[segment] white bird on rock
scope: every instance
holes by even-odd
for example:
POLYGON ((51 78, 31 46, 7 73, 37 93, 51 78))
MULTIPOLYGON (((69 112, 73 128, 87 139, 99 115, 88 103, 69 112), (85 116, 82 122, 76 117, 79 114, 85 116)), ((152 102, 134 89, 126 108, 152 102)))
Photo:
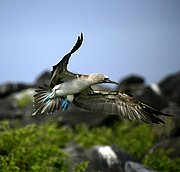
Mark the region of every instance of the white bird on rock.
POLYGON ((108 90, 104 91, 100 90, 93 90, 91 86, 102 83, 106 83, 119 84, 114 81, 111 81, 106 75, 102 74, 92 74, 88 75, 78 74, 73 73, 67 70, 67 65, 72 54, 79 49, 82 44, 83 40, 83 33, 79 36, 75 45, 69 53, 65 55, 59 63, 53 66, 53 69, 51 73, 51 80, 49 86, 40 87, 36 90, 36 94, 34 96, 34 111, 32 115, 40 114, 45 113, 52 113, 56 110, 62 109, 63 111, 68 109, 69 103, 72 103, 76 106, 80 108, 88 111, 102 113, 112 115, 118 115, 122 117, 127 118, 131 120, 140 120, 147 123, 164 123, 164 121, 157 116, 161 115, 166 116, 172 116, 159 111, 137 100, 133 97, 119 91, 113 90, 108 90))

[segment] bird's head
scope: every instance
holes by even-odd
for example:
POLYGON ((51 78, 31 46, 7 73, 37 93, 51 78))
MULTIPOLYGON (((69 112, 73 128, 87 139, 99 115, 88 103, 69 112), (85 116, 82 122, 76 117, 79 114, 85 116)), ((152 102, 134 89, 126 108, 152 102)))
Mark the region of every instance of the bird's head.
POLYGON ((94 84, 103 83, 109 83, 118 85, 120 84, 116 82, 109 79, 109 77, 103 74, 90 74, 89 77, 90 80, 94 82, 94 84))

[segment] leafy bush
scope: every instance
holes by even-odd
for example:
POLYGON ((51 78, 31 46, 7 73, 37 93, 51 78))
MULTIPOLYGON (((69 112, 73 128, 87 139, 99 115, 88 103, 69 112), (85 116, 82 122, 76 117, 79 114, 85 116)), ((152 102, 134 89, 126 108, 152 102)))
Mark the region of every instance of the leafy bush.
POLYGON ((176 172, 180 171, 180 158, 176 158, 175 160, 170 159, 168 156, 166 151, 161 149, 162 150, 159 150, 152 154, 146 155, 146 156, 143 161, 146 165, 151 167, 156 170, 164 172, 176 172))
POLYGON ((71 131, 68 132, 68 129, 62 128, 58 130, 55 124, 47 125, 29 125, 23 128, 13 129, 8 128, 0 133, 0 169, 3 171, 29 171, 27 170, 34 171, 59 171, 60 168, 63 171, 67 171, 67 165, 64 160, 68 156, 62 151, 61 147, 67 143, 71 137, 71 131))
POLYGON ((30 104, 31 106, 33 102, 33 98, 34 90, 32 89, 26 89, 24 90, 23 90, 16 94, 14 97, 17 102, 17 106, 18 104, 19 108, 23 108, 28 105, 30 104))
POLYGON ((108 127, 102 126, 103 127, 94 128, 90 130, 84 126, 78 126, 76 127, 74 136, 76 142, 83 146, 88 147, 95 145, 117 145, 121 148, 130 153, 132 153, 138 156, 139 157, 143 156, 146 151, 156 142, 155 137, 151 132, 151 126, 146 124, 136 125, 132 125, 136 123, 134 123, 127 121, 123 121, 125 122, 119 122, 115 123, 112 127, 108 127))
POLYGON ((75 165, 73 169, 73 172, 84 172, 88 166, 88 162, 84 161, 85 162, 82 162, 78 164, 75 165))
POLYGON ((32 104, 32 100, 29 96, 25 95, 20 99, 17 99, 17 103, 19 107, 20 108, 24 108, 26 105, 31 104, 32 104))
MULTIPOLYGON (((138 125, 135 123, 125 122, 127 121, 114 123, 111 127, 102 126, 95 128, 89 129, 85 126, 81 125, 78 125, 73 129, 64 126, 60 127, 54 123, 48 123, 39 125, 35 124, 28 125, 23 128, 18 127, 14 128, 9 128, 9 122, 5 121, 0 121, 0 170, 4 172, 15 172, 22 171, 20 172, 30 171, 34 172, 39 171, 44 171, 42 172, 51 171, 55 172, 58 171, 62 171, 66 172, 68 170, 68 166, 67 161, 69 157, 63 150, 70 142, 74 142, 84 147, 88 147, 96 145, 116 145, 128 152, 134 154, 139 157, 143 157, 148 149, 154 145, 156 141, 155 135, 153 134, 152 129, 150 125, 142 124, 138 125)), ((155 154, 146 156, 143 161, 147 165, 151 167, 160 171, 180 171, 178 165, 180 159, 173 161, 171 160, 161 152, 155 154)), ((74 172, 81 172, 85 170, 88 166, 88 162, 83 162, 74 166, 74 172)))

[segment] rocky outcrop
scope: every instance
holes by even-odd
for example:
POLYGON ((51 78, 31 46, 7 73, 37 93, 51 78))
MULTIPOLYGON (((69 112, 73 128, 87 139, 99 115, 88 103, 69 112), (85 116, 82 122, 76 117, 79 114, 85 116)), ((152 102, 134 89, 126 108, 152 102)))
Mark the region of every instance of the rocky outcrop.
POLYGON ((125 167, 124 172, 157 172, 153 170, 148 167, 145 166, 139 163, 131 161, 127 161, 125 164, 125 167))
POLYGON ((165 99, 167 99, 168 102, 173 102, 179 105, 180 105, 180 72, 177 72, 177 73, 169 75, 159 82, 159 84, 158 84, 163 95, 165 99))
MULTIPOLYGON (((166 113, 174 115, 172 118, 165 118, 166 124, 164 125, 153 125, 152 128, 157 137, 158 143, 151 148, 147 154, 152 153, 159 149, 170 150, 169 157, 173 159, 180 156, 179 150, 180 150, 179 144, 180 130, 180 72, 170 75, 159 82, 159 83, 151 85, 147 85, 142 77, 138 76, 130 76, 120 81, 120 85, 117 89, 125 92, 130 95, 134 95, 138 99, 166 113)), ((33 109, 33 97, 36 86, 37 87, 44 84, 49 84, 50 78, 50 72, 45 72, 37 78, 33 85, 22 83, 9 83, 0 85, 0 120, 4 120, 4 119, 12 121, 12 128, 13 126, 13 121, 19 121, 23 125, 31 123, 39 123, 47 120, 54 121, 58 121, 59 125, 74 126, 78 123, 83 123, 89 127, 95 127, 101 125, 111 125, 114 121, 121 120, 116 116, 109 116, 101 114, 93 113, 81 110, 71 105, 69 110, 62 113, 62 111, 56 111, 53 115, 47 114, 38 115, 33 117, 31 116, 33 109)), ((107 172, 111 171, 120 172, 134 172, 139 171, 154 172, 150 169, 141 164, 139 160, 131 155, 123 151, 119 147, 110 145, 104 146, 95 146, 88 149, 82 148, 75 145, 71 145, 64 150, 71 154, 70 163, 70 170, 71 172, 74 164, 83 161, 87 161, 89 162, 87 171, 100 171, 107 172)))
POLYGON ((88 149, 85 149, 81 147, 75 145, 71 145, 64 150, 70 154, 69 165, 69 172, 72 172, 73 170, 73 166, 78 163, 85 161, 89 162, 88 163, 88 166, 86 170, 86 172, 98 171, 109 172, 124 172, 124 167, 126 162, 129 161, 139 162, 139 160, 132 155, 125 152, 120 149, 116 146, 94 146, 88 149))
POLYGON ((0 85, 0 98, 6 97, 11 94, 14 93, 18 92, 25 89, 34 87, 34 85, 27 84, 23 83, 7 83, 0 85))
POLYGON ((164 140, 154 145, 149 151, 150 154, 152 154, 158 150, 166 150, 167 153, 170 158, 173 159, 180 157, 180 137, 175 137, 175 138, 164 140))
POLYGON ((142 76, 130 75, 132 76, 127 77, 120 81, 120 86, 119 84, 118 90, 119 90, 135 97, 139 100, 159 110, 160 110, 165 107, 166 107, 168 102, 166 100, 161 93, 160 89, 158 85, 159 84, 156 84, 146 85, 144 78, 140 77, 142 76))

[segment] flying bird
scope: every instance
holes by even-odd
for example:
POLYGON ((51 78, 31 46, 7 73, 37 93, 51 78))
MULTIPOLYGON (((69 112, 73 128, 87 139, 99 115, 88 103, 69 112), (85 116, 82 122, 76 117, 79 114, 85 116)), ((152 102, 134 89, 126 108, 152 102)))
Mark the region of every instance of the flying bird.
POLYGON ((37 89, 34 98, 34 111, 32 115, 40 114, 45 113, 52 113, 56 110, 62 109, 64 111, 68 109, 70 103, 72 103, 76 106, 82 109, 93 112, 97 112, 112 115, 118 115, 122 117, 127 118, 130 120, 135 120, 142 121, 146 123, 165 123, 161 118, 160 120, 159 115, 166 116, 171 116, 171 115, 163 113, 151 107, 146 104, 139 101, 133 97, 126 94, 122 92, 115 90, 94 90, 92 87, 93 85, 103 83, 107 83, 118 84, 118 83, 109 79, 109 77, 103 74, 97 74, 95 73, 88 75, 72 73, 73 72, 68 71, 67 66, 70 58, 72 54, 76 52, 81 46, 83 41, 83 34, 81 33, 71 51, 64 56, 60 62, 53 66, 51 73, 51 78, 49 87, 46 85, 37 89))

